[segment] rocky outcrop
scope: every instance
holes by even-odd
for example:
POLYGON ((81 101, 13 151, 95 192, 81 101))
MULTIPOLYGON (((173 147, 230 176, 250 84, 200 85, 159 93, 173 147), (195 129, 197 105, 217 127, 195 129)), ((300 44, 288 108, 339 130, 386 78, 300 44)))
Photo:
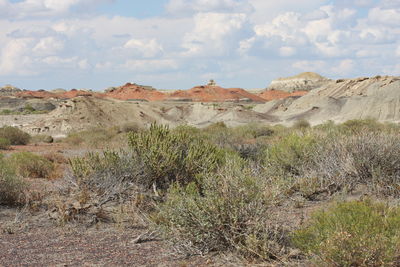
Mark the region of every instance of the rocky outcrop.
POLYGON ((273 80, 267 90, 276 90, 283 91, 291 93, 298 91, 310 91, 312 90, 333 82, 333 81, 313 72, 305 72, 295 76, 273 80))

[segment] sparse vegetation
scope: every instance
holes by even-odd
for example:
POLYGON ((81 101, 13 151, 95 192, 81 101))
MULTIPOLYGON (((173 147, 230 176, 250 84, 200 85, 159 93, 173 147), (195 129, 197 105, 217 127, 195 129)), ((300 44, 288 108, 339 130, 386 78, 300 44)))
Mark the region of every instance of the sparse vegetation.
MULTIPOLYGON (((400 128, 395 125, 383 124, 373 121, 356 121, 343 124, 326 123, 315 127, 308 125, 295 125, 291 127, 252 124, 230 128, 221 122, 202 129, 182 125, 174 129, 154 124, 147 130, 129 126, 83 132, 70 135, 65 141, 91 147, 97 148, 83 156, 68 159, 71 172, 65 176, 70 186, 58 195, 59 200, 49 204, 58 215, 59 223, 84 223, 91 226, 97 222, 116 223, 129 227, 149 227, 171 244, 176 251, 188 255, 218 253, 232 253, 244 260, 309 264, 332 266, 397 266, 400 251, 399 208, 392 200, 392 205, 380 204, 391 198, 400 196, 400 128), (336 199, 364 199, 366 195, 379 201, 361 200, 337 203, 310 216, 306 207, 324 207, 336 199), (111 140, 119 142, 116 149, 110 149, 111 140), (305 223, 299 215, 304 213, 305 223)), ((52 178, 62 176, 65 159, 57 153, 40 156, 30 153, 13 153, 3 160, 7 169, 9 189, 3 189, 21 195, 22 186, 19 176, 52 178)), ((0 201, 17 204, 21 201, 16 198, 0 201)))

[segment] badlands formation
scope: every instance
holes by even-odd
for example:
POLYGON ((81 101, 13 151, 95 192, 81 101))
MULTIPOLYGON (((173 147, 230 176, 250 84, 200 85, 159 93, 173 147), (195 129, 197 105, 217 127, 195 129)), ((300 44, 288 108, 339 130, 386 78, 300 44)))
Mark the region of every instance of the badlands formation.
POLYGON ((314 73, 303 73, 296 76, 276 80, 266 89, 258 93, 252 93, 240 88, 222 88, 213 81, 203 86, 197 86, 189 90, 159 91, 151 87, 128 83, 122 86, 110 88, 102 92, 79 90, 27 91, 9 86, 0 89, 0 110, 21 110, 26 104, 37 110, 49 111, 47 114, 27 115, 0 115, 0 125, 10 125, 19 127, 33 134, 49 134, 55 136, 64 136, 70 132, 88 129, 95 127, 110 127, 133 123, 144 127, 154 122, 170 125, 172 127, 185 124, 197 127, 204 127, 216 122, 224 122, 229 126, 243 125, 252 122, 258 123, 291 125, 298 120, 307 120, 313 125, 328 121, 343 122, 347 120, 373 118, 381 121, 400 122, 400 77, 381 76, 352 79, 331 80, 314 73))

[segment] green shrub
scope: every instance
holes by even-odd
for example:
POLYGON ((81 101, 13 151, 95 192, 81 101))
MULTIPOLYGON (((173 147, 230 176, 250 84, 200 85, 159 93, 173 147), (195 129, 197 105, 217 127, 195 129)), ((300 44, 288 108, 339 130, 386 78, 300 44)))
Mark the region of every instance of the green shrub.
POLYGON ((236 160, 231 160, 215 174, 206 174, 201 177, 200 187, 194 183, 185 186, 175 185, 168 191, 166 203, 160 204, 158 213, 152 220, 159 226, 161 230, 180 252, 190 254, 204 254, 210 252, 236 252, 248 258, 257 258, 265 260, 276 259, 284 249, 285 238, 282 231, 268 224, 269 210, 272 201, 268 194, 268 190, 265 183, 265 178, 255 177, 250 169, 244 168, 243 162, 236 160))
POLYGON ((351 202, 337 204, 327 210, 316 212, 309 221, 306 226, 296 232, 293 238, 293 243, 304 252, 314 256, 319 265, 332 266, 399 266, 400 244, 400 207, 391 208, 386 205, 369 201, 353 201, 351 202))
POLYGON ((284 137, 280 140, 272 145, 266 152, 266 165, 272 172, 285 174, 294 176, 298 176, 302 174, 304 170, 308 165, 313 160, 315 155, 314 153, 315 145, 317 144, 317 140, 315 136, 309 135, 300 135, 293 133, 289 135, 284 137))
POLYGON ((0 128, 0 137, 3 138, 8 139, 12 145, 24 145, 28 144, 30 139, 30 135, 15 127, 7 126, 3 126, 5 127, 0 128))
POLYGON ((52 171, 54 167, 52 163, 44 157, 28 152, 19 152, 11 155, 7 160, 15 169, 17 174, 23 177, 30 178, 48 178, 52 171))
POLYGON ((16 205, 21 203, 23 199, 24 184, 22 180, 17 176, 14 169, 6 162, 0 153, 0 205, 16 205))
POLYGON ((33 135, 31 139, 31 143, 53 143, 54 141, 53 137, 49 135, 33 135))
POLYGON ((148 131, 137 133, 129 133, 128 136, 130 149, 132 150, 134 159, 138 161, 144 166, 143 170, 147 176, 144 182, 150 186, 152 185, 162 189, 167 189, 169 185, 176 181, 185 184, 192 182, 197 174, 209 172, 215 170, 219 164, 223 161, 224 153, 214 145, 208 143, 202 139, 191 136, 186 132, 175 132, 171 131, 165 126, 158 126, 153 124, 148 131))
POLYGON ((347 121, 340 125, 341 129, 345 132, 349 132, 353 134, 356 134, 364 132, 376 132, 384 130, 385 126, 385 125, 381 123, 374 119, 366 119, 362 120, 354 119, 355 120, 351 120, 347 121))
POLYGON ((11 143, 8 139, 0 137, 0 150, 5 150, 9 149, 9 148, 11 144, 11 143))

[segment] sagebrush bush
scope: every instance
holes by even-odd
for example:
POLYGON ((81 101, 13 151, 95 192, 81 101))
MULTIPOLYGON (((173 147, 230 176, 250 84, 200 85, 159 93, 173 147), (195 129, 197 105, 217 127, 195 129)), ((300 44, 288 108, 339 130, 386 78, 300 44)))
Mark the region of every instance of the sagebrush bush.
POLYGON ((17 176, 14 169, 6 162, 0 153, 0 205, 15 205, 20 204, 23 200, 24 184, 21 178, 17 176))
POLYGON ((349 120, 345 122, 339 126, 342 131, 351 133, 352 134, 356 134, 364 132, 380 132, 384 130, 385 129, 385 125, 381 123, 374 119, 366 119, 362 120, 358 119, 353 119, 355 120, 349 120))
POLYGON ((144 183, 146 177, 141 164, 132 157, 132 153, 122 151, 118 152, 105 150, 101 153, 89 153, 82 157, 71 158, 69 161, 79 192, 87 195, 88 192, 93 193, 91 197, 95 199, 99 203, 104 203, 112 199, 121 201, 121 203, 125 202, 132 198, 142 198, 143 206, 147 206, 151 201, 146 202, 145 197, 149 191, 148 184, 144 183))
POLYGON ((39 155, 34 154, 29 152, 19 152, 11 155, 7 160, 8 163, 15 168, 17 174, 23 177, 28 178, 49 178, 50 175, 54 167, 51 161, 39 155))
POLYGON ((9 148, 11 144, 11 143, 8 139, 0 137, 0 150, 5 150, 9 149, 9 148))
POLYGON ((197 253, 204 254, 210 252, 236 252, 248 258, 259 258, 265 260, 276 259, 284 250, 285 237, 280 229, 268 224, 269 208, 272 202, 264 179, 253 175, 251 170, 243 166, 243 162, 236 159, 230 161, 215 174, 205 174, 201 179, 200 186, 194 182, 186 186, 175 185, 168 192, 166 202, 160 204, 158 213, 153 217, 153 221, 159 226, 162 231, 174 244, 178 251, 189 254, 197 253))
POLYGON ((265 162, 266 168, 270 169, 270 171, 278 175, 281 174, 293 176, 299 176, 303 173, 305 168, 313 161, 315 154, 314 152, 317 141, 317 137, 309 134, 304 135, 300 135, 296 133, 292 133, 273 144, 270 148, 266 150, 266 157, 265 162))
POLYGON ((293 237, 293 243, 304 252, 314 257, 315 261, 320 266, 400 266, 400 207, 390 207, 384 204, 371 202, 373 201, 366 201, 356 201, 341 203, 334 205, 328 209, 316 212, 302 229, 296 231, 293 237))
POLYGON ((149 186, 153 185, 161 189, 167 189, 171 183, 177 182, 184 184, 192 182, 197 174, 209 172, 215 170, 224 159, 224 152, 201 138, 192 137, 186 132, 175 132, 171 131, 165 126, 160 126, 153 124, 148 131, 137 133, 128 133, 129 146, 133 153, 134 160, 140 161, 147 178, 143 182, 149 186))
POLYGON ((321 178, 326 185, 334 183, 339 187, 343 188, 352 189, 359 184, 363 184, 380 193, 400 196, 400 136, 396 134, 382 133, 370 133, 366 132, 351 136, 338 136, 319 143, 315 152, 314 162, 309 170, 309 176, 321 178))
POLYGON ((4 138, 9 140, 12 145, 24 145, 28 144, 30 139, 30 135, 15 127, 7 126, 3 126, 5 127, 0 128, 0 138, 4 138))

